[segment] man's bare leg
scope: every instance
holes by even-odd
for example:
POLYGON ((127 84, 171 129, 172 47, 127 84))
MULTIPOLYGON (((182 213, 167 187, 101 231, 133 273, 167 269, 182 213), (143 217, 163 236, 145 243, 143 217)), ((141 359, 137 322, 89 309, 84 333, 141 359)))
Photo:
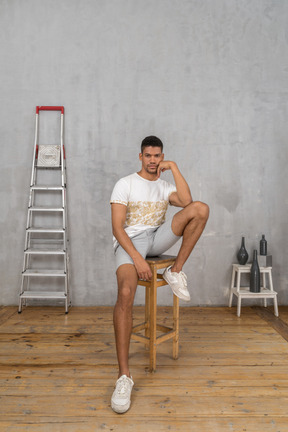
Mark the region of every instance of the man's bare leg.
POLYGON ((205 204, 201 202, 193 202, 182 210, 175 214, 172 221, 172 231, 177 235, 182 237, 182 243, 175 262, 171 269, 171 272, 180 272, 184 264, 188 258, 201 235, 207 222, 209 215, 209 207, 205 204))
POLYGON ((119 377, 123 375, 130 377, 129 365, 128 361, 130 340, 132 328, 133 319, 132 315, 134 299, 137 287, 138 277, 135 267, 131 264, 123 264, 117 269, 118 296, 113 315, 116 346, 119 369, 119 377))

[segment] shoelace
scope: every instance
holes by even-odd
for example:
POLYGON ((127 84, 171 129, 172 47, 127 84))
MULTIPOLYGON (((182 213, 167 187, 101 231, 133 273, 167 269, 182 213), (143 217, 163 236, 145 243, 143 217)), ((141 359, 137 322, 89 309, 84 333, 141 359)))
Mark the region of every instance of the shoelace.
POLYGON ((183 282, 186 284, 187 280, 187 278, 186 274, 182 271, 180 271, 180 275, 183 282))
POLYGON ((184 285, 187 286, 187 278, 186 274, 182 271, 180 271, 180 272, 175 274, 179 275, 184 285))
POLYGON ((130 387, 127 379, 123 378, 121 378, 120 381, 118 381, 116 388, 117 393, 119 394, 123 394, 127 392, 127 391, 130 387))

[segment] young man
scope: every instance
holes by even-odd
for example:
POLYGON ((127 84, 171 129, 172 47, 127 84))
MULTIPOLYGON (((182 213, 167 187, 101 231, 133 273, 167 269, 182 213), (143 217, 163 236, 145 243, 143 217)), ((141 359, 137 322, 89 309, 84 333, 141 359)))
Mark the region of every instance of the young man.
POLYGON ((111 198, 112 223, 114 247, 116 260, 118 291, 118 296, 114 311, 114 325, 117 355, 119 367, 119 375, 111 401, 111 407, 115 412, 120 413, 126 412, 130 406, 131 393, 134 383, 130 374, 128 360, 130 339, 132 327, 132 310, 138 279, 150 280, 152 275, 150 267, 144 259, 148 256, 156 256, 162 254, 182 237, 182 243, 174 265, 166 269, 163 275, 175 295, 184 300, 189 301, 190 297, 187 287, 187 279, 182 268, 203 231, 209 215, 209 209, 206 204, 199 202, 193 202, 189 187, 174 161, 164 161, 163 145, 160 139, 154 136, 148 136, 142 142, 139 157, 142 164, 140 171, 119 180, 114 187, 111 198), (171 220, 165 223, 165 214, 169 204, 182 208, 171 220), (159 178, 161 173, 170 169, 174 178, 175 186, 159 178))

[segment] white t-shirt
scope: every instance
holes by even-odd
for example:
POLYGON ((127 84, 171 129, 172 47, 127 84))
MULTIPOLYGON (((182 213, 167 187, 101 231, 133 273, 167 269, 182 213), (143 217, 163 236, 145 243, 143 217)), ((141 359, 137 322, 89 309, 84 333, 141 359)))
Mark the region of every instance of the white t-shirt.
MULTIPOLYGON (((140 232, 150 228, 156 228, 165 222, 165 215, 168 207, 170 194, 177 191, 175 185, 169 183, 159 178, 155 182, 146 179, 135 173, 123 178, 116 183, 111 196, 110 203, 119 203, 127 206, 127 211, 124 229, 130 238, 134 236, 140 232)), ((118 243, 115 237, 113 237, 114 248, 116 248, 118 243)))

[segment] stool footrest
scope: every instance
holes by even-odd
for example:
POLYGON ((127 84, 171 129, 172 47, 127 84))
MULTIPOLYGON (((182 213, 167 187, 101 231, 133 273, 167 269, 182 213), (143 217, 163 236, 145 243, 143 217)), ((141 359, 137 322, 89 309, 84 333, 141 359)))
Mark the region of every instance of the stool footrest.
MULTIPOLYGON (((157 345, 170 339, 174 338, 176 334, 176 330, 166 328, 166 332, 164 334, 157 336, 155 341, 155 345, 157 345)), ((132 339, 145 344, 145 345, 149 345, 150 341, 150 338, 140 334, 137 334, 133 332, 131 335, 131 339, 132 339)))
POLYGON ((176 336, 176 331, 174 330, 172 330, 164 334, 160 335, 157 337, 156 338, 156 343, 155 341, 156 345, 157 345, 170 339, 174 338, 175 334, 176 336))
MULTIPOLYGON (((133 326, 132 330, 132 334, 139 332, 148 328, 148 323, 144 323, 146 322, 133 326)), ((174 330, 172 327, 165 326, 160 324, 156 324, 156 330, 159 331, 166 333, 167 333, 174 330)))
MULTIPOLYGON (((163 342, 175 336, 176 332, 176 330, 170 327, 165 326, 160 324, 156 324, 156 331, 160 331, 165 334, 163 334, 158 336, 156 336, 156 344, 163 342)), ((131 338, 147 344, 147 341, 149 341, 149 337, 137 333, 148 328, 148 323, 142 323, 138 325, 137 325, 132 328, 132 331, 131 338)))
POLYGON ((165 326, 160 324, 156 324, 156 329, 157 331, 161 331, 165 333, 167 333, 175 329, 173 329, 173 328, 165 326))
POLYGON ((135 326, 133 326, 132 331, 134 333, 144 330, 148 328, 148 323, 144 323, 146 322, 139 324, 135 326))
POLYGON ((131 339, 135 340, 136 341, 141 342, 148 346, 150 342, 150 338, 140 334, 132 333, 131 335, 131 339))
MULTIPOLYGON (((162 278, 164 277, 158 277, 158 279, 156 283, 157 288, 158 287, 167 285, 167 282, 162 278)), ((138 280, 138 285, 148 287, 146 288, 150 288, 151 283, 149 282, 151 281, 148 281, 138 280)), ((157 276, 161 276, 163 275, 159 275, 157 276)))

